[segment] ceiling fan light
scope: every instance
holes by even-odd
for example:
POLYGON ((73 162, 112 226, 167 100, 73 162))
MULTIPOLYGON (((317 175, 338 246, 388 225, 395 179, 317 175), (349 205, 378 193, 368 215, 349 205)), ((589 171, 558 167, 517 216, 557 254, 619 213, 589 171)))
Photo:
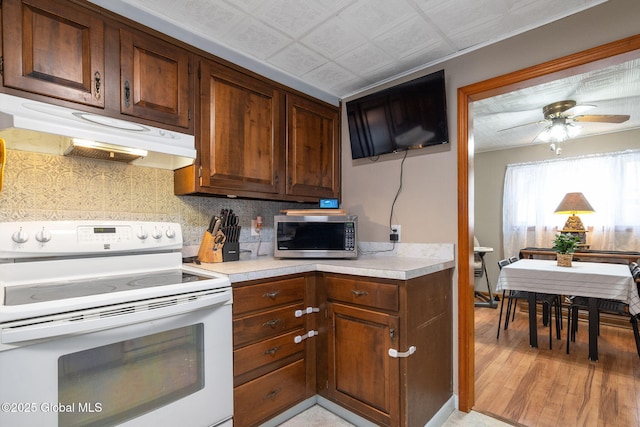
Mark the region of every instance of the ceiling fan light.
POLYGON ((561 142, 567 139, 567 133, 563 126, 559 125, 550 125, 542 131, 539 135, 539 139, 545 142, 561 142))
POLYGON ((582 130, 582 127, 573 123, 570 123, 566 125, 566 130, 568 137, 569 138, 573 138, 579 135, 582 130))
POLYGON ((539 139, 545 142, 554 142, 558 143, 577 136, 582 131, 582 127, 573 123, 566 123, 566 121, 555 120, 552 124, 546 127, 539 135, 539 139))
POLYGON ((551 134, 550 130, 551 128, 550 126, 546 128, 538 135, 538 139, 539 139, 544 142, 548 142, 551 141, 551 134))

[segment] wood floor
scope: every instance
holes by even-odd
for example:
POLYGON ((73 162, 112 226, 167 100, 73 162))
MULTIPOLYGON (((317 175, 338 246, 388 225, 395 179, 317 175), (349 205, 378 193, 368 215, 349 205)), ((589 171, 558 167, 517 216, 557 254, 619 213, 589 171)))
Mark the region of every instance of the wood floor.
POLYGON ((475 312, 475 390, 476 402, 473 409, 514 424, 532 427, 577 426, 640 426, 640 363, 631 329, 602 325, 599 340, 599 362, 588 361, 588 323, 581 321, 575 343, 571 342, 570 355, 566 355, 566 315, 564 321, 561 340, 556 340, 554 331, 553 350, 548 349, 548 329, 538 324, 539 349, 529 348, 528 324, 527 313, 519 312, 507 331, 501 330, 499 341, 496 337, 499 309, 476 307, 475 312))

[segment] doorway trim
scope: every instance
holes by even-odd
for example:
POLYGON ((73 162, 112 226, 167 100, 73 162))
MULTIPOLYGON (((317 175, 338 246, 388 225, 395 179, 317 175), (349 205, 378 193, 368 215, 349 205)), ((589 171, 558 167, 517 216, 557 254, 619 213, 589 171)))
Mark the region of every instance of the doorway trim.
POLYGON ((474 309, 473 250, 474 221, 473 160, 474 156, 473 143, 473 123, 468 122, 472 116, 471 103, 483 99, 580 73, 607 65, 621 62, 618 56, 640 49, 640 34, 633 36, 490 79, 459 88, 457 92, 458 188, 458 369, 458 398, 460 411, 469 412, 475 404, 474 309))

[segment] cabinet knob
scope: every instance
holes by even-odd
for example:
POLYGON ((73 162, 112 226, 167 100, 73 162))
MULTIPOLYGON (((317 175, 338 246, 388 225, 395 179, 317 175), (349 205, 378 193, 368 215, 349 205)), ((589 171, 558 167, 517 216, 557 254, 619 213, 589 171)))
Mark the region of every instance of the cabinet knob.
POLYGON ((268 349, 264 351, 264 355, 271 355, 271 356, 275 355, 276 352, 279 351, 280 347, 278 346, 279 347, 274 347, 270 349, 268 349))
POLYGON ((273 390, 266 394, 263 398, 263 400, 274 400, 280 392, 282 390, 279 388, 274 390, 273 390))

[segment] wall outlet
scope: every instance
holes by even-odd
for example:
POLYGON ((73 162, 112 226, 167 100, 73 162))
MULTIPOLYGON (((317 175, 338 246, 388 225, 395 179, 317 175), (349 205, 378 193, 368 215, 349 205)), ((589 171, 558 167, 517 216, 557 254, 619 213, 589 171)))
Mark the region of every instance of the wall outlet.
POLYGON ((400 242, 401 240, 401 225, 391 225, 390 237, 390 241, 395 242, 400 242))
POLYGON ((263 225, 261 216, 257 216, 256 218, 251 220, 251 228, 250 235, 253 236, 259 236, 263 225))

